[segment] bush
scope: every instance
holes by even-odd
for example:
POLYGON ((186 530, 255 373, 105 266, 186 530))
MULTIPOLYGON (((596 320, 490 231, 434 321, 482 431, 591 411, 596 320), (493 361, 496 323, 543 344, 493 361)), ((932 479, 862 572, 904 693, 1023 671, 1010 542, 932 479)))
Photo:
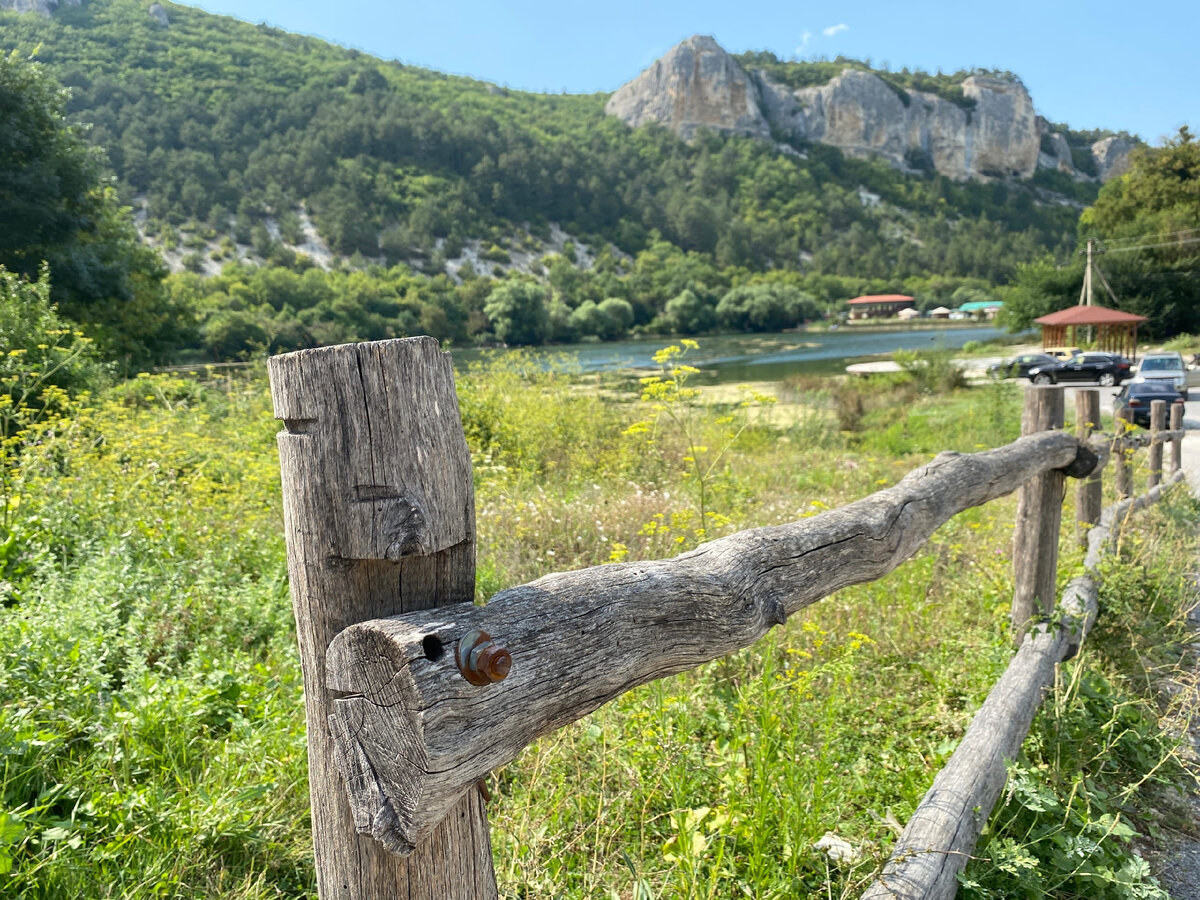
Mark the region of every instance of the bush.
POLYGON ((504 281, 497 284, 490 293, 484 307, 484 312, 491 321, 498 339, 507 344, 519 345, 540 344, 550 335, 549 309, 549 291, 544 285, 527 281, 504 281))
POLYGON ((69 322, 61 318, 50 301, 50 273, 44 268, 38 280, 32 283, 0 267, 0 362, 0 383, 3 387, 3 409, 8 416, 27 415, 30 408, 41 408, 51 387, 69 396, 97 388, 105 378, 105 369, 96 358, 91 342, 69 322))
POLYGON ((942 393, 965 387, 966 381, 963 371, 954 361, 951 351, 935 350, 937 351, 897 351, 894 355, 894 360, 909 377, 920 393, 942 393))

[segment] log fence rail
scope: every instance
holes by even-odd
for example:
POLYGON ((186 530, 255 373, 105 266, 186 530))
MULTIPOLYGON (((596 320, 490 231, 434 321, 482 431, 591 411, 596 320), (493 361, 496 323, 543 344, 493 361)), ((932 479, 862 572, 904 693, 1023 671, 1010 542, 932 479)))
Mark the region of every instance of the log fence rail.
POLYGON ((1020 489, 1014 544, 1013 632, 1018 651, 901 836, 891 860, 864 898, 938 898, 954 896, 956 878, 1004 784, 1005 762, 1014 759, 1056 665, 1076 652, 1096 616, 1094 572, 1127 514, 1152 502, 1181 477, 1182 418, 1156 400, 1151 431, 1137 435, 1116 419, 1112 436, 1100 434, 1098 392, 1078 391, 1075 434, 1064 432, 1062 388, 1029 388, 1020 439, 1004 447, 973 454, 943 453, 890 488, 801 522, 734 533, 672 559, 607 565, 552 575, 500 592, 483 607, 473 604, 475 527, 472 476, 448 358, 429 337, 299 351, 270 359, 269 368, 276 415, 285 424, 279 438, 290 577, 306 692, 313 833, 321 898, 487 900, 497 897, 486 812, 477 781, 514 759, 533 739, 567 725, 635 686, 689 669, 749 645, 799 610, 844 587, 881 578, 916 553, 935 530, 955 514, 1020 489), (1079 479, 1076 529, 1088 551, 1084 574, 1054 602, 1061 510, 1066 478, 1079 479), (1150 492, 1133 499, 1130 453, 1149 446, 1150 492), (1102 512, 1100 473, 1112 459, 1120 503, 1102 512), (1162 484, 1164 443, 1171 444, 1162 484))

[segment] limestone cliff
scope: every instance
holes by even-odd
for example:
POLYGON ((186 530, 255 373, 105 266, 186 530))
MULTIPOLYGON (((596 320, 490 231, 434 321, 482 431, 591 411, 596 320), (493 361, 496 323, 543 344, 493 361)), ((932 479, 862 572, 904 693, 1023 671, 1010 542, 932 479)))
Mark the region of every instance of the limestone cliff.
POLYGON ((634 127, 654 122, 665 124, 686 139, 690 139, 698 128, 763 137, 769 135, 770 129, 758 105, 756 86, 738 64, 710 36, 694 36, 679 44, 611 96, 604 110, 634 127))
POLYGON ((930 168, 954 178, 997 177, 1029 178, 1036 169, 1040 136, 1031 99, 1022 84, 976 75, 963 81, 963 94, 974 108, 970 110, 934 94, 917 91, 899 91, 871 72, 848 68, 824 85, 792 91, 775 83, 763 72, 755 73, 769 121, 785 133, 807 140, 830 144, 852 155, 880 155, 899 168, 930 168))
POLYGON ((1091 148, 1092 154, 1095 159, 1099 177, 1102 182, 1124 174, 1129 166, 1129 155, 1136 146, 1134 142, 1122 137, 1115 136, 1102 139, 1093 144, 1091 148))
MULTIPOLYGON (((954 179, 1006 178, 1029 179, 1039 167, 1058 169, 1075 177, 1089 177, 1077 171, 1065 136, 1051 133, 1045 120, 1036 115, 1030 95, 1018 79, 975 74, 961 81, 962 99, 960 103, 932 93, 900 89, 872 72, 850 66, 823 85, 794 89, 776 83, 762 69, 748 73, 710 37, 695 36, 683 42, 620 89, 610 99, 605 110, 634 127, 656 121, 689 140, 699 128, 766 138, 773 130, 783 136, 833 145, 854 156, 880 156, 896 167, 907 170, 931 169, 954 179)), ((1119 137, 1095 144, 1096 169, 1102 181, 1120 171, 1132 143, 1119 137)))
POLYGON ((47 17, 51 16, 54 11, 63 6, 79 6, 82 0, 0 0, 0 10, 12 11, 20 13, 34 12, 47 17))

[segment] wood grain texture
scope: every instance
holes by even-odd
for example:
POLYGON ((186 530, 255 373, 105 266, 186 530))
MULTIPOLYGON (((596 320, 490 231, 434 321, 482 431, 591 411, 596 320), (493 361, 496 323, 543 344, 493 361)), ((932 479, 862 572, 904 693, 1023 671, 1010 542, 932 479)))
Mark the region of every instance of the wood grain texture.
MULTIPOLYGON (((1037 618, 1049 616, 1055 601, 1058 548, 1065 480, 1061 471, 1049 470, 1024 483, 1019 490, 1013 542, 1014 591, 1011 618, 1012 632, 1018 647, 1031 622, 1037 618)), ((1021 434, 1026 435, 1062 428, 1064 417, 1064 388, 1054 387, 1031 388, 1026 391, 1021 434)))
POLYGON ((274 358, 268 363, 276 415, 286 426, 279 439, 289 571, 305 685, 313 833, 319 894, 323 898, 432 900, 494 898, 496 893, 486 816, 478 792, 462 793, 439 825, 406 860, 396 856, 358 830, 348 802, 336 742, 328 725, 336 694, 327 688, 326 651, 330 640, 355 622, 452 603, 470 603, 474 590, 474 519, 472 474, 455 396, 450 360, 430 337, 306 350, 274 358))
POLYGON ((1148 458, 1148 487, 1153 488, 1161 482, 1162 476, 1163 443, 1167 417, 1167 407, 1164 400, 1154 400, 1151 404, 1151 428, 1152 442, 1149 449, 1148 458))
POLYGON ((1128 498, 1132 493, 1132 472, 1130 461, 1133 447, 1138 446, 1136 442, 1131 443, 1130 439, 1136 437, 1128 434, 1132 426, 1131 410, 1123 408, 1114 415, 1114 426, 1113 457, 1115 469, 1114 487, 1119 498, 1128 498))
POLYGON ((1184 406, 1172 403, 1170 418, 1170 431, 1179 435, 1170 438, 1171 444, 1168 473, 1172 475, 1180 470, 1182 465, 1182 435, 1184 406))
POLYGON ((416 847, 481 776, 513 760, 532 740, 574 721, 632 687, 691 668, 751 644, 791 614, 845 586, 879 578, 911 556, 936 528, 956 513, 1006 494, 1039 473, 1072 465, 1082 453, 1073 435, 1059 431, 1028 436, 1000 449, 969 455, 946 453, 872 497, 794 524, 740 532, 670 560, 609 565, 554 575, 498 593, 485 608, 468 604, 352 625, 334 639, 328 650, 329 687, 342 693, 332 718, 350 788, 355 825, 402 854, 416 847), (454 663, 457 642, 471 629, 485 630, 512 653, 512 669, 506 680, 480 688, 467 682, 454 663))
MULTIPOLYGON (((1114 547, 1121 524, 1128 515, 1161 499, 1167 486, 1163 484, 1142 495, 1105 508, 1098 524, 1089 530, 1085 574, 1069 582, 1055 611, 1054 624, 1038 623, 1030 630, 1003 676, 998 680, 955 751, 937 776, 900 836, 882 873, 862 895, 862 900, 953 900, 958 890, 957 874, 964 868, 1005 784, 1007 763, 1015 759, 1046 690, 1053 684, 1056 664, 1075 655, 1096 620, 1098 591, 1094 573, 1104 555, 1114 547)), ((1183 480, 1180 472, 1173 481, 1183 480)))
MULTIPOLYGON (((1079 480, 1076 487, 1076 536, 1080 546, 1087 549, 1087 532, 1099 522, 1102 509, 1102 468, 1088 477, 1079 480)), ((1076 438, 1087 444, 1099 427, 1101 419, 1099 390, 1094 389, 1081 389, 1076 392, 1076 438)))

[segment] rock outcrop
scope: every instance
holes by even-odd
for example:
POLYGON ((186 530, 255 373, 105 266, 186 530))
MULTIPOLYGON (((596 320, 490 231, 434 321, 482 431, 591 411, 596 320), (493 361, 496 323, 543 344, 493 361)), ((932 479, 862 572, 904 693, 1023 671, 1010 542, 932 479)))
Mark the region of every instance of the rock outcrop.
POLYGON ((47 17, 51 16, 54 11, 61 7, 68 6, 77 6, 81 5, 81 0, 0 0, 0 10, 4 10, 22 13, 37 13, 47 17))
MULTIPOLYGON (((635 127, 656 121, 690 140, 700 128, 764 138, 774 132, 789 137, 832 145, 853 156, 879 156, 903 171, 932 170, 955 179, 1031 178, 1039 167, 1056 169, 1080 178, 1090 177, 1076 170, 1070 146, 1064 135, 1049 132, 1048 122, 1036 115, 1031 97, 1019 80, 978 74, 963 79, 961 103, 927 92, 900 89, 873 72, 849 66, 824 85, 795 89, 776 83, 762 69, 748 73, 710 37, 692 36, 619 89, 606 104, 606 112, 635 127)), ((1101 181, 1119 172, 1133 142, 1113 137, 1094 145, 1101 181)))
POLYGON ((1043 134, 1038 162, 1038 168, 1050 169, 1073 175, 1077 174, 1073 160, 1071 148, 1065 135, 1061 133, 1049 131, 1047 123, 1039 117, 1039 128, 1043 134))
POLYGON ((150 17, 159 23, 162 27, 169 27, 170 21, 166 10, 160 3, 154 3, 148 8, 147 12, 150 17))
POLYGON ((723 50, 712 37, 694 36, 679 44, 612 95, 605 108, 607 114, 618 117, 633 127, 656 122, 666 125, 687 140, 700 128, 759 137, 769 137, 770 128, 759 107, 756 86, 738 63, 723 50))
POLYGON ((792 91, 775 83, 762 71, 755 73, 768 122, 794 137, 833 145, 852 155, 879 155, 901 169, 932 169, 954 178, 1003 177, 1029 178, 1036 169, 1040 137, 1031 99, 1020 83, 974 75, 963 82, 963 92, 973 110, 927 92, 898 90, 873 73, 850 67, 824 85, 792 91))
POLYGON ((1112 178, 1118 177, 1126 172, 1129 166, 1129 156, 1131 152, 1137 145, 1127 138, 1115 136, 1102 139, 1094 143, 1091 147, 1092 154, 1096 161, 1097 173, 1101 181, 1106 181, 1112 178))

